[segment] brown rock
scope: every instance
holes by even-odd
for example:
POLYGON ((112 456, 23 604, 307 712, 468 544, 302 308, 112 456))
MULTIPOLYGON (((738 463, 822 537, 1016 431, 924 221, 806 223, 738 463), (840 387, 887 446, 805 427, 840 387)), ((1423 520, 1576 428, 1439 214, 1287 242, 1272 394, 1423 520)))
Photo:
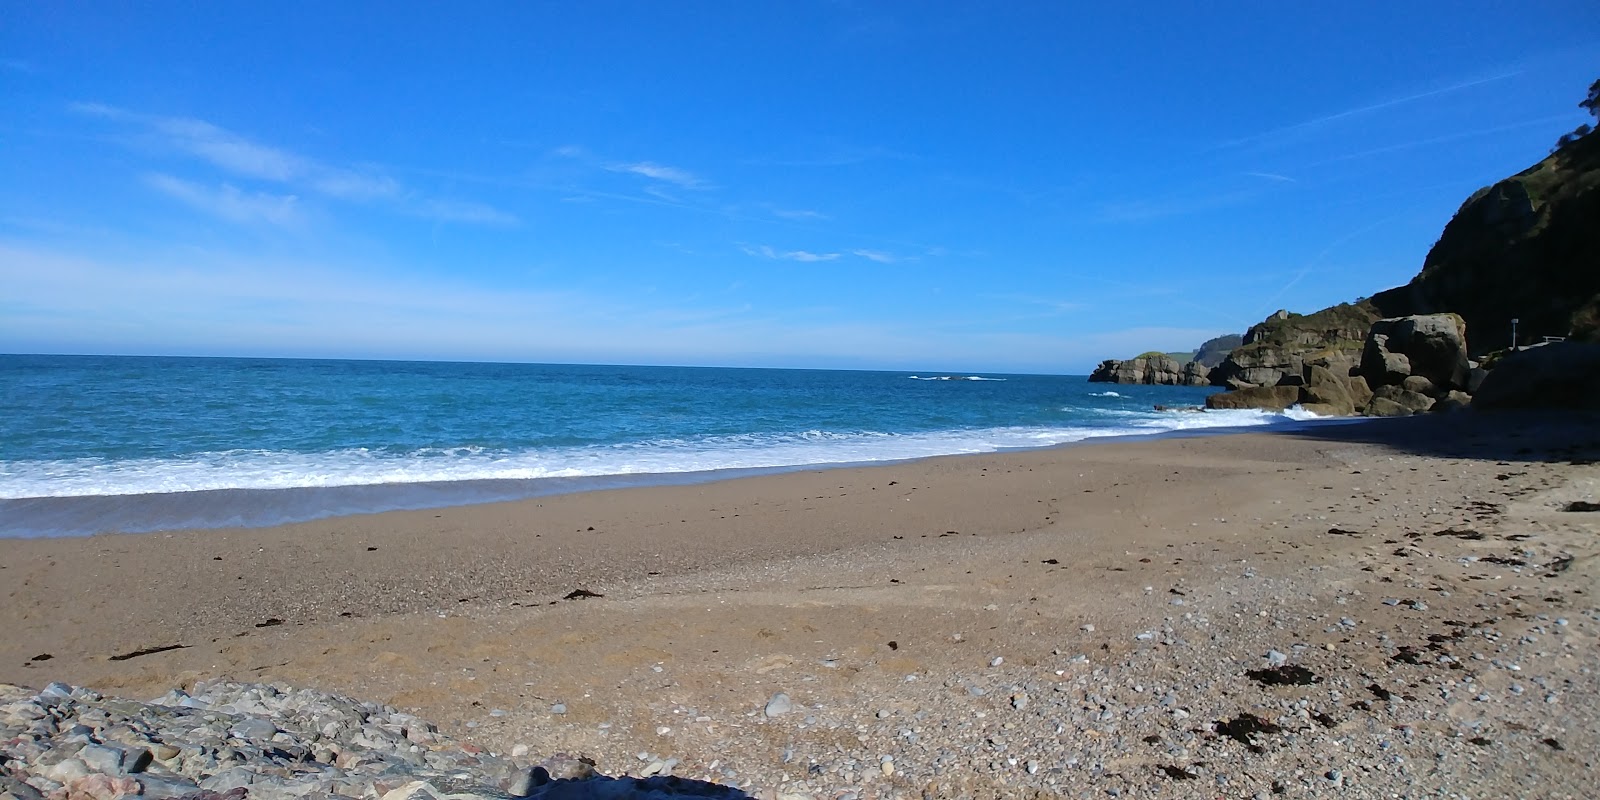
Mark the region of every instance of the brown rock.
POLYGON ((1421 375, 1410 375, 1403 380, 1400 384, 1405 390, 1432 396, 1436 390, 1436 388, 1432 381, 1425 376, 1421 375))
POLYGON ((1384 385, 1375 390, 1373 399, 1368 405, 1368 416, 1400 416, 1428 411, 1435 403, 1434 399, 1422 394, 1407 390, 1397 385, 1384 385), (1392 405, 1404 410, 1404 413, 1396 413, 1392 405), (1383 413, 1373 413, 1374 408, 1384 408, 1383 413))
POLYGON ((1292 386, 1273 386, 1271 387, 1256 387, 1215 394, 1207 397, 1206 404, 1207 409, 1251 409, 1284 410, 1300 401, 1300 388, 1292 386))

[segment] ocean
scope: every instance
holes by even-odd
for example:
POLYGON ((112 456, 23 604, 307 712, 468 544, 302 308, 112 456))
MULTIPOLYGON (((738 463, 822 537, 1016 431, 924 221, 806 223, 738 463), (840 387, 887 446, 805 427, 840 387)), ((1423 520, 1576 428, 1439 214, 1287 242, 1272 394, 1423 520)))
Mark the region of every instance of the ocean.
POLYGON ((44 536, 275 524, 353 513, 443 506, 615 486, 698 481, 741 473, 1041 447, 1096 438, 1298 424, 1304 415, 1241 411, 1194 413, 1155 411, 1154 405, 1199 406, 1211 389, 1090 384, 1081 376, 719 368, 211 358, 0 355, 0 536, 44 536))

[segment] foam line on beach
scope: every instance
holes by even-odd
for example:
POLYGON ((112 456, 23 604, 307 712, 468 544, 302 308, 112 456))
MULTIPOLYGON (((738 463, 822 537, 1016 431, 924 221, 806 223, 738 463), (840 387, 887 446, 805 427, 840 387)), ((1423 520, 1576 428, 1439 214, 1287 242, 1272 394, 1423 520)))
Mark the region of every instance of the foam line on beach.
POLYGON ((178 457, 119 460, 81 459, 0 463, 0 499, 136 495, 225 490, 257 490, 563 478, 664 474, 888 462, 936 456, 1044 447, 1106 437, 1151 435, 1169 432, 1285 425, 1312 418, 1309 414, 1232 411, 1197 413, 1161 413, 1107 409, 1099 411, 1104 425, 1027 426, 901 434, 812 430, 788 434, 751 434, 651 440, 619 444, 513 451, 471 446, 420 449, 398 452, 359 448, 310 453, 256 450, 199 453, 178 457))

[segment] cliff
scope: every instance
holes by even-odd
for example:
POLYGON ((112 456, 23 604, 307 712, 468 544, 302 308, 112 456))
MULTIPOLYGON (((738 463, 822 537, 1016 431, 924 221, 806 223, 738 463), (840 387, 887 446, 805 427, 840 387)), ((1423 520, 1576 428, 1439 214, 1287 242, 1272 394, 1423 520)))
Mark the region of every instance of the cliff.
POLYGON ((1232 350, 1240 346, 1243 342, 1243 337, 1238 334, 1227 334, 1206 341, 1198 348, 1193 357, 1193 361, 1208 369, 1212 369, 1218 366, 1232 350))
POLYGON ((1581 137, 1521 173, 1474 193, 1458 210, 1428 254, 1420 273, 1406 285, 1377 294, 1367 302, 1384 317, 1445 312, 1459 313, 1474 336, 1474 353, 1499 349, 1511 345, 1512 318, 1518 319, 1518 344, 1538 343, 1546 336, 1565 336, 1592 341, 1600 340, 1600 134, 1581 137))

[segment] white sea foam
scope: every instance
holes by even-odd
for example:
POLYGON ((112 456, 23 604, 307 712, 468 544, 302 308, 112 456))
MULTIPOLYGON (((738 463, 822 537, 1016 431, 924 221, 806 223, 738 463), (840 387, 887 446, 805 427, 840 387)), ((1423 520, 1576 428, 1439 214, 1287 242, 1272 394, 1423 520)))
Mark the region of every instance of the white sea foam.
POLYGON ((1006 381, 1006 378, 997 378, 977 376, 923 376, 914 375, 908 376, 910 379, 928 381, 1006 381))
POLYGON ((812 431, 784 435, 756 434, 680 439, 660 439, 628 444, 508 451, 471 447, 437 448, 397 454, 359 448, 317 453, 247 450, 204 453, 184 457, 114 461, 95 459, 0 462, 0 499, 155 494, 224 489, 276 489, 487 480, 654 474, 878 462, 1055 445, 1094 438, 1154 434, 1170 431, 1273 425, 1310 417, 1303 412, 1283 414, 1247 410, 1157 414, 1149 412, 1104 410, 1096 412, 1110 424, 1092 426, 1010 427, 906 434, 812 431))
POLYGON ((1098 397, 1102 397, 1119 398, 1123 396, 1120 393, 1110 390, 1096 393, 1090 393, 1089 396, 1098 397))

